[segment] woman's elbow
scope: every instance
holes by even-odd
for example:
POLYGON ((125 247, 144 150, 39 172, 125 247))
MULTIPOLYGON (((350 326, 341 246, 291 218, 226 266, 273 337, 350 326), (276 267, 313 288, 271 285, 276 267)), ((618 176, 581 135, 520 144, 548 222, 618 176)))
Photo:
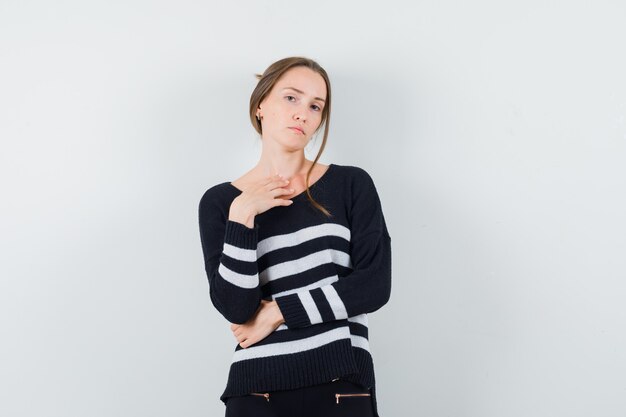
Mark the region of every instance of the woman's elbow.
POLYGON ((211 299, 214 306, 220 313, 223 317, 231 323, 238 324, 243 324, 249 321, 256 313, 260 304, 260 298, 232 300, 225 302, 220 301, 219 297, 216 297, 215 293, 211 290, 211 299))

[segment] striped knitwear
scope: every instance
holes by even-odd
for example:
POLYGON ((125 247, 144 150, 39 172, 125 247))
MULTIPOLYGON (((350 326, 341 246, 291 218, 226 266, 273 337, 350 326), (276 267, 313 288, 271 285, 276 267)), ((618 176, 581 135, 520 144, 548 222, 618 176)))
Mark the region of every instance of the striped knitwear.
POLYGON ((276 330, 262 340, 246 348, 235 346, 225 390, 219 398, 226 404, 228 397, 260 392, 292 389, 329 382, 338 377, 371 389, 374 406, 376 411, 375 373, 368 335, 368 314, 378 310, 389 301, 391 292, 391 240, 386 224, 380 199, 372 178, 363 168, 346 165, 330 164, 322 176, 309 187, 312 196, 333 215, 328 218, 309 202, 305 191, 295 196, 291 205, 274 207, 256 216, 253 228, 228 219, 230 204, 243 192, 229 182, 217 184, 206 191, 199 202, 199 226, 210 300, 219 313, 229 322, 242 324, 254 317, 262 300, 276 301, 285 320, 276 330))

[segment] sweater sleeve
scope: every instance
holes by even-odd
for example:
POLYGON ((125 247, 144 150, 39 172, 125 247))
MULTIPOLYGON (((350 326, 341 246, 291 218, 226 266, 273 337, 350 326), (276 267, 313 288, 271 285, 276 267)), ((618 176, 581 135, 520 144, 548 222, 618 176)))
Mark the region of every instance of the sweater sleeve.
POLYGON ((228 219, 228 213, 218 204, 219 198, 215 196, 214 190, 210 189, 202 197, 199 204, 199 218, 200 234, 206 273, 208 278, 210 299, 215 308, 231 323, 243 324, 255 314, 260 304, 261 296, 256 252, 258 241, 258 225, 251 229, 245 225, 228 219))
POLYGON ((350 256, 353 270, 346 276, 340 278, 334 283, 317 288, 299 291, 275 298, 288 328, 299 328, 334 320, 346 319, 360 314, 374 312, 388 302, 391 292, 391 238, 387 229, 380 200, 372 179, 366 171, 359 169, 352 185, 351 201, 349 215, 351 235, 350 240, 350 256))

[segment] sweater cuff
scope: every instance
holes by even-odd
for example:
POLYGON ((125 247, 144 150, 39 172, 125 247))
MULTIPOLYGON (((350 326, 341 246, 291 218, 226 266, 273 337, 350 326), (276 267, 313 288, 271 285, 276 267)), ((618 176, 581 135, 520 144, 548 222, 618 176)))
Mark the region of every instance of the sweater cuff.
POLYGON ((305 309, 297 293, 294 293, 283 296, 276 297, 275 300, 285 320, 285 325, 289 328, 305 327, 311 324, 305 309))
POLYGON ((227 220, 225 228, 225 233, 224 242, 239 248, 248 249, 256 249, 258 242, 258 233, 259 227, 255 224, 255 228, 250 228, 243 224, 235 221, 227 220))

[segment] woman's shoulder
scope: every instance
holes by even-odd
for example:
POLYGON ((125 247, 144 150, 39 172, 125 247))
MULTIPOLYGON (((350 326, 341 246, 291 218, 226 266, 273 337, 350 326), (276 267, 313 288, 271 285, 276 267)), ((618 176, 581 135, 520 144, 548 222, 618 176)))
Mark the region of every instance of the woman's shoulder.
POLYGON ((221 206, 221 207, 230 205, 235 196, 232 192, 236 190, 227 180, 209 187, 202 195, 200 199, 199 205, 201 209, 211 206, 213 207, 217 206, 221 206))
POLYGON ((373 186, 373 181, 372 176, 368 170, 360 166, 352 165, 341 165, 332 163, 332 164, 336 169, 336 171, 341 174, 340 177, 349 180, 350 184, 356 187, 362 186, 364 187, 373 186))

